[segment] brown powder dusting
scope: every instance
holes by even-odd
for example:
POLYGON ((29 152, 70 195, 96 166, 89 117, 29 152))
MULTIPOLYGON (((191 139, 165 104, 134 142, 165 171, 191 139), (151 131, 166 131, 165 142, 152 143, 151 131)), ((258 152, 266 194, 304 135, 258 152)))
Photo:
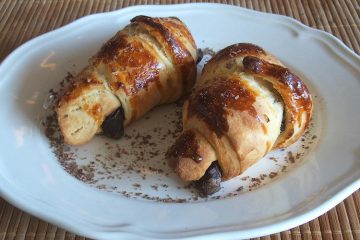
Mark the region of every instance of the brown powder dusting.
POLYGON ((292 152, 290 150, 288 153, 288 158, 291 163, 295 163, 295 159, 292 152))
POLYGON ((270 157, 269 159, 275 162, 277 162, 277 159, 274 157, 270 157))
POLYGON ((261 180, 258 178, 251 178, 251 182, 249 186, 249 191, 251 191, 256 188, 260 186, 261 184, 261 180))
POLYGON ((271 172, 269 175, 269 176, 271 179, 277 176, 279 174, 275 172, 271 172))
POLYGON ((134 182, 133 187, 138 188, 142 187, 141 186, 139 183, 135 183, 134 182))
POLYGON ((267 176, 267 174, 260 174, 259 178, 261 179, 259 180, 264 180, 267 176))
POLYGON ((202 50, 203 55, 210 55, 208 56, 212 57, 217 53, 212 49, 207 47, 203 49, 202 50))

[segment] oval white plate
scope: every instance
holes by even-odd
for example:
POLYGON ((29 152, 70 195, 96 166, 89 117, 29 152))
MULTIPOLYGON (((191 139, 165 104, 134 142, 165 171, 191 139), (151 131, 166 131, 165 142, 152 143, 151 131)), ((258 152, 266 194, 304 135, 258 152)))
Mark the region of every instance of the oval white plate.
MULTIPOLYGON (((251 11, 237 7, 215 4, 187 4, 163 6, 139 6, 85 17, 66 26, 31 40, 10 54, 0 66, 0 127, 0 191, 2 196, 16 206, 30 213, 76 233, 98 239, 141 238, 167 239, 174 238, 234 239, 254 237, 275 233, 304 223, 324 213, 360 187, 360 129, 357 125, 360 121, 359 105, 360 101, 360 58, 333 36, 307 27, 290 18, 251 11), (50 88, 56 86, 69 71, 75 72, 85 65, 88 58, 98 50, 103 42, 128 23, 131 18, 140 14, 154 16, 177 16, 187 24, 201 48, 207 47, 217 50, 236 42, 250 42, 260 45, 277 56, 306 81, 315 97, 315 105, 313 134, 317 134, 316 143, 302 156, 302 161, 281 177, 269 182, 253 191, 243 191, 235 196, 181 203, 166 203, 126 197, 94 188, 78 180, 66 173, 53 154, 39 122, 43 112, 43 103, 50 88)), ((171 182, 168 188, 158 194, 172 195, 171 182)), ((92 146, 101 141, 98 136, 92 146)), ((150 114, 156 115, 163 107, 150 114)), ((146 126, 140 122, 138 126, 146 126)))

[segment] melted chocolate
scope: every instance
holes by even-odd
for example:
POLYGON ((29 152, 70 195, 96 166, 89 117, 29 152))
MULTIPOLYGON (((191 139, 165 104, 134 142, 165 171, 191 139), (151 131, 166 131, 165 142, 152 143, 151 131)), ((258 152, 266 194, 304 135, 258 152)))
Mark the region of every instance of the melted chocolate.
POLYGON ((229 113, 228 109, 232 109, 240 111, 247 111, 252 117, 257 118, 257 113, 253 105, 257 96, 256 93, 251 91, 242 83, 238 79, 224 78, 219 77, 213 81, 204 85, 204 86, 192 94, 189 99, 189 106, 188 111, 190 117, 196 115, 204 121, 212 131, 214 131, 219 138, 230 129, 227 122, 227 116, 229 113))
POLYGON ((124 116, 124 112, 122 107, 120 107, 115 111, 111 114, 112 115, 107 116, 102 125, 103 134, 108 137, 114 139, 120 139, 124 134, 124 128, 123 123, 125 118, 124 116))
POLYGON ((183 132, 172 147, 170 148, 166 154, 166 158, 170 159, 169 160, 173 159, 184 158, 190 158, 194 160, 196 162, 201 162, 202 158, 197 152, 199 145, 195 137, 195 133, 190 130, 186 130, 188 131, 183 132))
POLYGON ((197 51, 197 55, 198 57, 196 63, 196 64, 200 63, 204 55, 203 51, 201 51, 203 50, 199 48, 197 51))
POLYGON ((204 174, 199 180, 195 181, 195 187, 199 190, 201 197, 205 197, 214 193, 220 190, 221 179, 222 175, 217 161, 215 161, 211 163, 211 164, 204 174))

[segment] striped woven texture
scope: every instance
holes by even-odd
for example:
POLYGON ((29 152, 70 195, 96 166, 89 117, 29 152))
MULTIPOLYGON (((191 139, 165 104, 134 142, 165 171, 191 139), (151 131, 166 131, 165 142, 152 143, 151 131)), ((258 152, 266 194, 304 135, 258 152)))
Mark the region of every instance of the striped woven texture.
MULTIPOLYGON (((234 0, 222 1, 196 1, 180 0, 176 1, 164 0, 145 0, 141 1, 123 0, 53 0, 0 0, 0 62, 4 59, 10 52, 23 43, 43 33, 53 30, 84 16, 98 12, 105 12, 133 5, 144 4, 171 4, 193 2, 212 2, 232 4, 260 11, 290 16, 309 26, 329 32, 340 39, 358 54, 360 53, 360 0, 244 0, 238 1, 234 0)), ((360 239, 360 225, 359 221, 360 211, 360 190, 353 194, 327 213, 305 224, 283 232, 259 238, 257 239, 360 239)), ((30 215, 14 207, 0 197, 0 239, 87 239, 64 230, 30 215)))

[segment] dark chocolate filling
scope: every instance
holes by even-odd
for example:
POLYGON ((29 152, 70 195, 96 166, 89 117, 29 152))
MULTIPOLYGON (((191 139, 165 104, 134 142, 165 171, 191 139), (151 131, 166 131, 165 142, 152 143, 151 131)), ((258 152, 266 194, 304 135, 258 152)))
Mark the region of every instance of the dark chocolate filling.
POLYGON ((281 124, 280 128, 280 132, 281 134, 284 130, 285 132, 286 126, 285 118, 286 120, 285 115, 285 110, 284 110, 281 124))
POLYGON ((207 197, 207 196, 219 191, 221 187, 220 185, 221 183, 221 178, 222 176, 220 168, 217 161, 214 161, 209 167, 206 171, 203 177, 202 177, 198 180, 193 183, 195 183, 195 187, 197 188, 199 192, 201 197, 207 197))
POLYGON ((113 112, 113 113, 106 117, 102 125, 103 134, 107 137, 114 139, 120 139, 124 134, 124 127, 123 123, 125 118, 123 109, 124 108, 120 107, 113 112))
POLYGON ((197 51, 198 59, 197 57, 196 64, 200 63, 204 55, 202 49, 199 48, 197 51))

